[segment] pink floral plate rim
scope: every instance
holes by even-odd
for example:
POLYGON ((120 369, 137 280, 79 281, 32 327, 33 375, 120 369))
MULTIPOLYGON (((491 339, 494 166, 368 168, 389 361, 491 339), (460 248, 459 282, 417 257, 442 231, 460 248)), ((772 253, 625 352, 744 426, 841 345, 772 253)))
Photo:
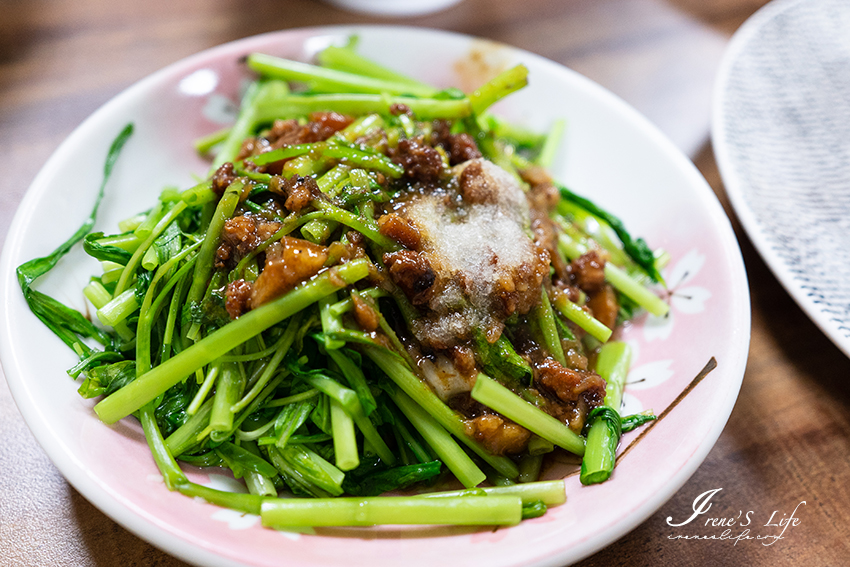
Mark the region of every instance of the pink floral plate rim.
MULTIPOLYGON (((27 193, 14 220, 0 262, 0 297, 7 307, 0 316, 0 357, 14 398, 39 443, 71 484, 102 511, 147 541, 191 563, 220 566, 289 564, 306 566, 391 564, 401 557, 409 565, 561 565, 581 559, 626 534, 667 501, 699 466, 723 429, 741 386, 749 342, 749 297, 743 262, 729 222, 707 184, 689 161, 647 121, 614 95, 574 72, 531 53, 500 44, 442 31, 407 27, 343 26, 289 30, 248 38, 202 52, 170 66, 137 83, 98 110, 71 134, 44 166, 27 193), (666 408, 713 358, 718 366, 629 452, 607 484, 582 488, 575 476, 567 478, 567 504, 510 529, 452 529, 440 527, 323 530, 317 533, 278 532, 261 528, 255 517, 236 514, 165 490, 137 425, 128 419, 110 428, 100 423, 64 371, 74 363, 74 355, 30 315, 17 287, 14 270, 23 261, 49 252, 83 220, 96 193, 105 152, 114 135, 130 120, 137 130, 117 164, 96 229, 114 227, 117 221, 147 207, 163 185, 191 183, 193 173, 203 173, 207 165, 192 152, 191 140, 216 129, 227 120, 245 74, 238 59, 253 50, 305 59, 330 42, 341 42, 356 32, 362 53, 380 62, 443 87, 481 77, 483 60, 487 73, 521 61, 530 68, 531 86, 498 105, 497 111, 507 118, 540 129, 562 116, 570 125, 554 171, 558 178, 622 217, 634 232, 670 252, 672 260, 664 272, 672 314, 664 319, 643 316, 622 335, 636 349, 626 397, 627 411, 666 408)), ((97 267, 75 250, 41 284, 41 288, 80 310, 86 309, 80 290, 97 267)), ((224 475, 190 470, 196 481, 220 487, 233 482, 224 475)), ((632 432, 623 442, 624 447, 638 435, 632 432)))

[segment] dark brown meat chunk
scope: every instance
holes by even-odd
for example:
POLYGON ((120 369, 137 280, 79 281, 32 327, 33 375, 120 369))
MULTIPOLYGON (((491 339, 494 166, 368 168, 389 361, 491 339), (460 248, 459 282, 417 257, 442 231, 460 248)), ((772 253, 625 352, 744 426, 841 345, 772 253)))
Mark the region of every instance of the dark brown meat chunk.
POLYGON ((247 137, 242 143, 236 157, 236 160, 243 160, 251 156, 260 154, 271 150, 271 145, 267 139, 259 137, 247 137))
POLYGON ((365 332, 374 332, 379 326, 379 319, 378 315, 374 309, 356 293, 352 293, 351 297, 354 307, 354 317, 356 321, 365 332))
POLYGON ((606 284, 600 289, 589 296, 587 305, 590 309, 594 317, 612 330, 615 328, 619 309, 619 304, 616 293, 610 285, 606 284))
MULTIPOLYGON (((287 146, 325 141, 337 132, 345 128, 353 121, 353 117, 343 115, 333 112, 318 112, 310 114, 310 121, 305 124, 300 124, 296 119, 282 120, 276 120, 269 131, 262 137, 252 137, 245 140, 240 149, 237 159, 242 159, 287 146)), ((285 160, 261 167, 262 171, 274 171, 279 173, 282 164, 285 160)))
POLYGON ((254 215, 246 214, 226 220, 221 235, 221 242, 216 252, 215 267, 222 268, 233 266, 263 242, 270 238, 280 227, 280 223, 276 221, 269 221, 254 215))
POLYGON ((604 272, 605 260, 601 258, 597 252, 592 250, 588 252, 571 262, 567 269, 571 282, 587 293, 592 293, 600 290, 605 285, 605 277, 604 272))
MULTIPOLYGON (((550 182, 533 184, 532 183, 531 188, 527 195, 531 206, 540 210, 548 214, 556 208, 560 201, 560 193, 557 187, 550 182)), ((530 170, 525 170, 522 176, 524 180, 529 181, 525 174, 530 170)))
POLYGON ((597 373, 590 371, 573 370, 565 367, 552 358, 547 358, 540 363, 535 365, 535 381, 554 393, 561 401, 570 404, 576 404, 581 397, 589 406, 594 407, 602 403, 605 393, 605 382, 597 373))
POLYGON ((265 137, 270 143, 272 149, 299 144, 320 142, 328 139, 334 134, 348 126, 354 118, 333 112, 317 112, 310 115, 310 121, 302 125, 296 120, 276 120, 271 129, 265 137))
POLYGON ((322 269, 327 257, 327 249, 323 247, 301 239, 285 236, 282 240, 274 243, 266 249, 266 260, 264 268, 254 283, 251 299, 251 308, 255 308, 268 302, 282 295, 293 288, 298 284, 316 274, 322 269))
POLYGON ((389 213, 382 216, 378 219, 379 232, 384 235, 398 242, 407 248, 415 250, 419 248, 421 236, 419 231, 411 222, 395 213, 389 213))
POLYGON ((407 105, 400 103, 393 103, 389 108, 389 112, 394 116, 398 116, 404 114, 410 116, 414 115, 411 110, 407 105))
POLYGON ((532 188, 539 185, 548 185, 552 183, 552 179, 548 171, 543 167, 536 165, 532 165, 520 172, 522 179, 528 183, 532 188))
POLYGON ((237 318, 250 309, 250 302, 253 285, 242 278, 229 283, 226 289, 225 309, 232 320, 237 318))
POLYGON ((390 278, 407 296, 416 306, 426 303, 430 298, 432 287, 436 280, 436 274, 429 262, 425 257, 414 251, 405 250, 384 254, 383 260, 388 269, 390 278))
POLYGON ((499 279, 494 285, 492 290, 493 308, 501 318, 506 318, 516 313, 525 314, 538 304, 540 297, 540 290, 544 279, 549 273, 550 258, 548 251, 536 245, 534 260, 522 262, 508 275, 499 279))
POLYGON ((483 167, 480 161, 476 161, 471 163, 464 168, 459 178, 459 186, 464 202, 470 204, 490 204, 499 202, 499 188, 493 186, 488 177, 483 171, 483 167))
POLYGON ((475 141, 469 134, 464 132, 464 133, 455 134, 450 137, 449 146, 447 150, 450 160, 450 165, 455 165, 470 160, 482 157, 475 141))
POLYGON ((284 205, 287 210, 298 213, 309 205, 313 200, 323 198, 323 195, 316 182, 312 177, 303 177, 299 175, 295 175, 288 178, 280 176, 274 176, 269 184, 269 190, 275 193, 282 195, 286 198, 284 205))
POLYGON ((390 156, 394 162, 402 166, 405 171, 405 176, 415 181, 426 183, 433 183, 439 180, 443 173, 443 162, 439 152, 426 144, 421 138, 406 139, 400 140, 396 149, 390 151, 390 156))
POLYGON ((470 392, 464 392, 455 395, 448 399, 447 405, 467 419, 471 419, 492 412, 489 408, 472 398, 470 392))
POLYGON ((286 120, 275 120, 270 130, 264 137, 270 143, 270 147, 277 148, 306 142, 307 138, 307 127, 300 125, 298 121, 294 119, 286 120))
POLYGON ((497 455, 514 454, 524 451, 527 446, 531 433, 526 429, 500 416, 492 414, 485 414, 465 422, 467 434, 475 439, 486 449, 493 454, 497 455))
POLYGON ((337 241, 331 242, 328 248, 330 261, 329 264, 341 264, 357 258, 363 258, 367 256, 365 248, 365 239, 361 233, 354 231, 350 231, 345 234, 347 242, 337 241))
POLYGON ((449 122, 438 120, 433 123, 433 129, 431 138, 433 146, 440 146, 445 150, 449 157, 450 164, 453 166, 469 160, 483 157, 474 139, 468 133, 451 134, 449 122))
POLYGON ((345 115, 335 112, 315 112, 310 114, 311 124, 315 124, 313 130, 321 134, 323 140, 325 140, 337 132, 342 130, 350 125, 355 119, 351 116, 345 115))
POLYGON ((548 252, 554 274, 552 279, 553 283, 560 283, 565 286, 570 285, 571 280, 563 257, 558 252, 558 235, 556 227, 546 211, 533 206, 530 208, 531 224, 531 229, 534 236, 534 241, 536 245, 544 249, 548 252))
POLYGON ((230 185, 237 177, 234 171, 234 165, 230 162, 226 162, 219 167, 213 175, 212 180, 212 191, 220 197, 230 185))
POLYGON ((462 345, 457 345, 450 350, 448 355, 458 372, 466 376, 472 376, 477 374, 478 370, 475 359, 474 352, 470 347, 462 345))

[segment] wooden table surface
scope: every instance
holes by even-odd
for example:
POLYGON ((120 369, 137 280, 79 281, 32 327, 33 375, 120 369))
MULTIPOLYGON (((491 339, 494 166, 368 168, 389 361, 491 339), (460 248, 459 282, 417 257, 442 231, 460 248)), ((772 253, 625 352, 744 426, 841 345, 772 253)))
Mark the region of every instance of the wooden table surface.
MULTIPOLYGON (((576 69, 612 88, 654 119, 689 152, 732 216, 707 138, 707 122, 692 119, 705 113, 711 83, 689 73, 698 67, 713 74, 718 40, 722 44, 765 0, 466 0, 445 12, 402 20, 391 20, 347 13, 321 3, 305 0, 238 2, 234 0, 117 2, 104 0, 1 0, 0 5, 0 227, 0 244, 23 193, 47 156, 90 113, 133 82, 182 57, 220 43, 271 30, 336 23, 398 23, 447 29, 503 41, 532 51, 576 69)), ((701 467, 668 503, 627 536, 582 562, 582 566, 841 565, 850 563, 850 456, 850 361, 810 322, 769 271, 733 218, 749 275, 753 318, 749 362, 738 402, 721 437, 701 467), (724 489, 711 512, 716 518, 753 510, 753 523, 764 523, 775 510, 775 522, 798 506, 798 523, 787 528, 783 539, 770 546, 751 541, 673 540, 665 518, 688 518, 696 496, 716 488, 724 489)), ((176 566, 184 563, 147 544, 110 520, 69 486, 34 441, 13 402, 4 378, 0 389, 0 566, 176 566)), ((705 535, 722 533, 706 526, 692 532, 705 535)))

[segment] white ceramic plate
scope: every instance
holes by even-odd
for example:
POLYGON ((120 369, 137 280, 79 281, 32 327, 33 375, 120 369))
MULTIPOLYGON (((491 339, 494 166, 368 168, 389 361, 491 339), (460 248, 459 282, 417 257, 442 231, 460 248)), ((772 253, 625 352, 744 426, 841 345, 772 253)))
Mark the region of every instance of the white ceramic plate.
MULTIPOLYGON (((616 97, 579 75, 533 54, 459 35, 425 29, 385 27, 299 29, 256 37, 212 49, 166 68, 125 91, 83 123, 45 164, 26 196, 10 230, 0 266, 0 296, 5 307, 0 318, 0 353, 9 385, 27 423, 54 463, 82 494, 112 518, 146 540, 190 562, 212 565, 370 566, 403 563, 411 567, 439 564, 488 567, 563 565, 588 555, 627 533, 662 505, 693 473, 716 441, 734 404, 743 374, 749 342, 749 300, 743 263, 730 226, 711 190, 689 161, 650 124, 616 97), (395 528, 322 530, 316 535, 285 533, 260 528, 256 517, 242 516, 165 490, 136 422, 129 418, 109 428, 98 421, 92 411, 93 402, 80 399, 65 372, 76 357, 29 313, 15 281, 14 268, 25 260, 47 253, 76 229, 89 210, 100 181, 103 158, 113 137, 130 120, 137 129, 118 161, 97 226, 111 231, 118 221, 148 207, 164 185, 188 186, 208 165, 193 154, 190 140, 221 127, 216 122, 246 76, 239 57, 256 50, 304 60, 330 42, 342 42, 354 31, 361 36, 360 51, 378 61, 441 86, 482 83, 481 61, 490 72, 521 61, 530 68, 531 86, 498 105, 503 117, 542 130, 557 118, 567 118, 570 127, 554 171, 561 180, 622 216, 634 232, 672 253, 672 261, 664 273, 670 286, 671 315, 663 320, 642 317, 624 333, 637 351, 626 397, 628 412, 648 408, 663 411, 714 356, 719 366, 628 453, 607 484, 583 488, 575 475, 567 479, 568 503, 511 529, 395 528)), ((75 250, 39 285, 42 290, 85 312, 81 289, 98 265, 75 250)), ((225 482, 223 475, 192 469, 190 479, 207 485, 225 482)), ((624 447, 636 439, 634 432, 624 439, 624 447)), ((564 474, 557 466, 548 476, 564 474)))
POLYGON ((741 27, 730 44, 719 73, 713 120, 713 143, 720 171, 731 203, 753 243, 782 284, 821 330, 846 354, 850 356, 850 4, 843 0, 777 0, 764 7, 741 27))

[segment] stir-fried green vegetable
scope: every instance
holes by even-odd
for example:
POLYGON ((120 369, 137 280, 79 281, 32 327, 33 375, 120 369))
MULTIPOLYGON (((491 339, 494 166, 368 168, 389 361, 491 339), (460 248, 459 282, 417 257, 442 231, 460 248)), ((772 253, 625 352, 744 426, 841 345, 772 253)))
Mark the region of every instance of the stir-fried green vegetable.
POLYGON ((259 76, 244 95, 236 124, 196 142, 199 151, 215 153, 208 179, 184 191, 164 190, 153 207, 122 222, 117 235, 90 231, 114 164, 133 130, 125 127, 109 150, 99 195, 86 223, 55 252, 18 267, 20 287, 33 312, 81 358, 68 373, 81 378, 80 395, 102 398, 93 409, 106 424, 134 415, 140 420, 155 460, 169 489, 262 517, 263 525, 275 527, 400 523, 513 524, 564 502, 563 482, 537 482, 545 456, 559 447, 583 457, 581 482, 600 482, 610 477, 620 434, 654 417, 618 415, 629 359, 623 343, 608 342, 616 325, 640 307, 661 316, 667 306, 643 284, 660 279, 658 258, 641 239, 633 239, 618 218, 550 180, 538 166, 551 164, 564 123, 557 120, 550 135, 535 135, 489 114, 490 105, 527 84, 528 69, 519 64, 467 95, 454 89, 440 90, 374 64, 348 48, 331 47, 317 55, 321 67, 252 53, 246 65, 259 76), (495 275, 446 270, 452 250, 439 257, 440 241, 429 221, 451 232, 478 215, 516 231, 535 256, 504 268, 495 249, 489 262, 503 270, 495 275), (100 325, 32 288, 35 281, 81 240, 85 251, 104 266, 85 289, 100 325), (230 494, 189 482, 179 463, 223 467, 244 480, 250 494, 230 494), (375 499, 383 493, 439 486, 449 471, 467 490, 375 499), (548 187, 559 193, 559 202, 547 210, 540 197, 548 187), (417 211, 422 202, 443 212, 431 218, 417 211), (498 488, 478 488, 488 477, 498 488), (440 334, 450 319, 456 331, 440 334), (311 499, 278 498, 282 493, 311 499))

